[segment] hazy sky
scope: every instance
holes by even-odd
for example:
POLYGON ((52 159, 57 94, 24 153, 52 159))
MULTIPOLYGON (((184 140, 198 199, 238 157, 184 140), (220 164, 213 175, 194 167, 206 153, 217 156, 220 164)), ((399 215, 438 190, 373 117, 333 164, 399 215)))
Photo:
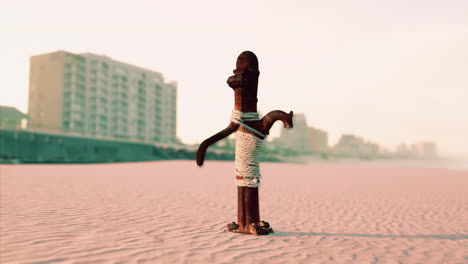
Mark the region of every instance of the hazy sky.
MULTIPOLYGON (((353 133, 392 149, 400 142, 410 143, 423 140, 437 141, 441 153, 447 155, 468 155, 468 1, 415 1, 399 0, 377 1, 373 0, 357 1, 157 1, 99 1, 95 0, 67 1, 26 1, 17 0, 0 3, 1 62, 2 84, 0 88, 0 104, 15 106, 27 112, 29 56, 63 49, 72 52, 93 52, 163 73, 166 79, 178 81, 178 136, 186 143, 199 142, 222 129, 228 124, 233 104, 233 92, 225 82, 232 73, 237 55, 246 49, 256 53, 260 61, 259 110, 263 113, 276 109, 306 113, 308 124, 328 131, 331 144, 335 144, 341 133, 353 133)), ((276 124, 272 136, 277 135, 279 130, 276 124)))

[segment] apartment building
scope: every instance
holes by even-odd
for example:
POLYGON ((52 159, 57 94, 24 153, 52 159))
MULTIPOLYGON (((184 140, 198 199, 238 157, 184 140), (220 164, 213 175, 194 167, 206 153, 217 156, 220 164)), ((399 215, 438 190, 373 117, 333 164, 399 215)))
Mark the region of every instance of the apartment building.
POLYGON ((280 136, 274 142, 278 147, 285 148, 301 153, 326 153, 328 150, 328 134, 326 131, 311 127, 306 123, 308 122, 304 113, 294 113, 293 120, 294 128, 290 129, 282 128, 280 132, 280 136))
POLYGON ((424 142, 420 142, 411 145, 411 150, 413 155, 418 157, 427 158, 436 158, 437 156, 437 146, 435 142, 427 141, 422 141, 424 142))
POLYGON ((325 131, 317 128, 311 127, 309 127, 310 136, 311 148, 313 152, 324 153, 328 152, 328 133, 325 131))
POLYGON ((358 137, 352 134, 342 134, 337 144, 333 146, 333 150, 336 154, 340 154, 349 156, 354 157, 374 157, 378 156, 381 152, 381 148, 378 144, 371 142, 367 141, 360 137, 358 137))
POLYGON ((29 117, 29 127, 36 130, 57 131, 89 136, 115 138, 170 144, 177 142, 176 131, 176 116, 177 84, 173 82, 165 82, 161 73, 120 62, 105 56, 97 55, 91 53, 75 54, 63 50, 51 53, 38 55, 30 57, 29 117))
POLYGON ((305 115, 302 113, 294 113, 293 119, 294 129, 287 129, 282 127, 279 138, 275 141, 285 148, 296 151, 301 153, 308 152, 312 151, 310 139, 310 135, 305 115))

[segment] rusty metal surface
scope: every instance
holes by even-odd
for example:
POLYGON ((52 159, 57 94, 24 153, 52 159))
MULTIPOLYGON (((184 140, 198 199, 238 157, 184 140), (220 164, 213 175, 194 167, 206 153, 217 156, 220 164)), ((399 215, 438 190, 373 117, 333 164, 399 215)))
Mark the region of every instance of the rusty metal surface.
MULTIPOLYGON (((252 51, 244 51, 238 57, 236 63, 236 68, 233 72, 234 74, 227 79, 227 83, 234 91, 234 110, 238 110, 244 112, 257 112, 257 105, 258 79, 260 74, 257 56, 252 51)), ((238 187, 238 223, 231 223, 227 225, 227 231, 260 235, 274 232, 267 222, 260 221, 258 188, 242 187, 238 187)), ((257 130, 267 136, 272 126, 275 121, 282 121, 285 128, 292 128, 293 124, 292 119, 293 115, 292 111, 288 113, 280 110, 275 110, 270 112, 261 119, 256 121, 244 121, 245 124, 257 130)), ((205 140, 201 144, 197 152, 197 165, 202 166, 204 162, 204 158, 207 148, 211 145, 237 131, 241 131, 252 134, 257 137, 263 140, 264 138, 241 126, 235 123, 231 122, 228 127, 205 140)))

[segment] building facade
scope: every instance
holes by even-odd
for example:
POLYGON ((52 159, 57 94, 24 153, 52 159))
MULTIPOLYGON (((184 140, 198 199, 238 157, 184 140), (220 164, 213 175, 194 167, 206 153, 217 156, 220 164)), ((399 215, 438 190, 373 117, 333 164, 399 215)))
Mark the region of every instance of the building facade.
POLYGON ((437 156, 437 146, 435 142, 427 141, 423 141, 425 142, 419 142, 415 144, 412 145, 412 151, 413 155, 418 157, 425 158, 436 158, 437 156))
POLYGON ((336 154, 354 157, 360 157, 369 158, 378 156, 380 153, 380 146, 375 143, 366 141, 362 138, 351 134, 343 134, 340 138, 338 142, 333 148, 333 152, 336 154))
POLYGON ((328 152, 328 134, 326 131, 322 130, 312 127, 309 128, 310 133, 310 137, 311 147, 313 152, 321 153, 325 153, 328 152))
POLYGON ((301 113, 294 113, 293 120, 294 128, 290 129, 282 128, 280 134, 279 138, 275 139, 273 143, 274 143, 277 148, 285 148, 302 154, 315 153, 324 153, 328 152, 328 134, 326 131, 311 127, 308 126, 305 114, 301 113))
POLYGON ((161 73, 152 71, 114 60, 108 57, 89 53, 75 54, 64 51, 58 51, 50 53, 30 57, 29 113, 29 128, 38 130, 67 132, 90 136, 116 138, 170 144, 177 143, 176 130, 176 118, 177 84, 173 82, 165 82, 161 73))
POLYGON ((293 121, 294 129, 287 129, 282 127, 279 138, 278 137, 277 141, 281 146, 283 148, 289 149, 301 153, 306 153, 312 151, 312 149, 309 128, 307 124, 306 118, 303 113, 295 113, 293 117, 293 121))

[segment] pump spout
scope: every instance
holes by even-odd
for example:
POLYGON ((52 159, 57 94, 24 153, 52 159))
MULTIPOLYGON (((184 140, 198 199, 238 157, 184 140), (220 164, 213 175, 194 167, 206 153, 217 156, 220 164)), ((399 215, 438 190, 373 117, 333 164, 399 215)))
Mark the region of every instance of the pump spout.
POLYGON ((275 122, 279 120, 283 122, 284 128, 292 128, 293 126, 293 119, 292 121, 293 115, 293 111, 290 111, 288 114, 283 111, 279 110, 275 110, 270 112, 262 118, 262 126, 263 124, 262 130, 265 135, 269 134, 269 131, 274 123, 275 122))

